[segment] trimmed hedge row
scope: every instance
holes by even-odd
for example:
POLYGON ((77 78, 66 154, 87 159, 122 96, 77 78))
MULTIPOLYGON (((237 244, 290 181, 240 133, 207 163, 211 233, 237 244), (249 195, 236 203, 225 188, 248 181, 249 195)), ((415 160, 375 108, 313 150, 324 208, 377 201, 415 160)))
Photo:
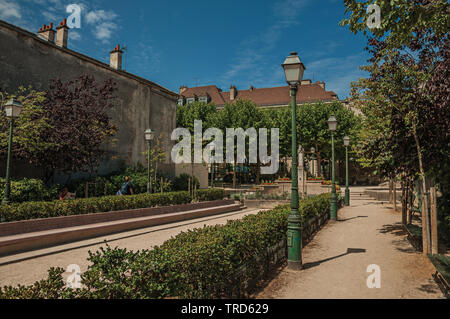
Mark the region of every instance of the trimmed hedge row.
MULTIPOLYGON (((41 202, 35 202, 13 203, 9 205, 0 206, 0 222, 5 222, 32 219, 85 214, 122 210, 142 208, 158 206, 165 206, 189 203, 193 200, 188 191, 147 194, 142 194, 127 196, 108 196, 92 198, 87 198, 61 201, 41 202)), ((224 193, 224 189, 202 189, 197 191, 194 197, 195 200, 204 201, 223 199, 224 193)))
MULTIPOLYGON (((7 287, 0 288, 0 298, 128 298, 167 298, 171 297, 188 298, 232 298, 244 296, 249 289, 245 282, 256 282, 264 277, 267 272, 261 271, 261 267, 267 270, 274 265, 268 251, 279 243, 286 240, 287 219, 291 209, 286 205, 254 215, 249 215, 240 220, 229 221, 226 225, 207 226, 181 233, 153 249, 135 252, 124 249, 105 247, 94 253, 90 253, 88 270, 81 275, 83 289, 73 289, 65 287, 62 277, 65 269, 55 268, 49 269, 49 277, 31 286, 7 287)), ((305 199, 300 202, 300 212, 304 220, 329 211, 330 193, 305 199)))

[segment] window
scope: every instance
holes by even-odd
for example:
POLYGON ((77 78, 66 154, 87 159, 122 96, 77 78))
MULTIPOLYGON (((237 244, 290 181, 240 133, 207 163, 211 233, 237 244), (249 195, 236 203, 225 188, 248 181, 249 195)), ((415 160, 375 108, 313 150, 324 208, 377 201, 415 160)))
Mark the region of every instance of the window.
POLYGON ((201 97, 200 96, 199 101, 204 103, 208 103, 208 99, 205 95, 205 97, 201 97))
POLYGON ((182 106, 184 103, 183 104, 184 100, 183 99, 179 99, 178 101, 178 105, 182 106))
POLYGON ((195 98, 187 98, 186 103, 187 104, 193 103, 195 100, 195 98))

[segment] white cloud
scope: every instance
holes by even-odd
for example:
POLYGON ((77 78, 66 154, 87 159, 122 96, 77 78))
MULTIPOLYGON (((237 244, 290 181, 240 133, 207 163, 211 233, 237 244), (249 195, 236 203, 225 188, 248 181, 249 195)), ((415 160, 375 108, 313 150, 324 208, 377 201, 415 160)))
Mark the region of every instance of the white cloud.
POLYGON ((117 28, 117 25, 111 22, 102 22, 95 26, 95 30, 94 37, 104 42, 107 42, 111 37, 113 33, 117 28))
POLYGON ((70 34, 69 36, 71 40, 79 40, 81 39, 81 35, 78 32, 74 31, 70 31, 69 30, 70 34))
POLYGON ((91 11, 87 14, 85 18, 87 23, 89 24, 93 24, 101 22, 108 22, 112 23, 112 19, 113 20, 118 16, 113 11, 95 10, 96 11, 91 11))
POLYGON ((16 3, 4 0, 0 0, 0 19, 5 19, 3 20, 14 18, 18 19, 22 19, 21 9, 18 3, 16 3))
POLYGON ((100 40, 105 43, 111 38, 114 32, 118 29, 118 25, 113 21, 119 16, 112 11, 99 10, 95 10, 89 12, 85 17, 86 22, 89 24, 94 25, 94 37, 100 40))

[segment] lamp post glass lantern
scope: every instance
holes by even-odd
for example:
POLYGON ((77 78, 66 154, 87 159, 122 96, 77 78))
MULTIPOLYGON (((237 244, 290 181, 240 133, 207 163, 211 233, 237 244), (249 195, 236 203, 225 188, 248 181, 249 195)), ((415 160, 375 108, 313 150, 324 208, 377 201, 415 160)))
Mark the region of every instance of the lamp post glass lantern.
POLYGON ((291 212, 288 218, 287 245, 288 249, 288 269, 299 270, 302 266, 302 251, 301 228, 301 217, 298 210, 299 205, 298 184, 297 136, 296 135, 296 98, 298 87, 301 83, 305 68, 296 52, 291 52, 282 65, 285 74, 286 82, 290 85, 290 90, 292 113, 291 130, 292 128, 292 169, 291 208, 291 212))
POLYGON ((7 158, 6 175, 6 180, 4 196, 2 203, 7 204, 9 203, 10 191, 10 175, 12 162, 11 159, 12 146, 14 121, 18 118, 22 110, 22 105, 17 99, 11 99, 5 103, 5 111, 6 115, 10 120, 10 129, 9 133, 8 152, 7 158))
POLYGON ((348 173, 349 169, 348 164, 348 147, 350 144, 350 138, 347 136, 346 136, 342 139, 344 140, 344 144, 346 151, 346 181, 345 198, 344 202, 346 206, 349 206, 350 202, 350 197, 349 199, 350 194, 349 187, 349 178, 348 173))
POLYGON ((312 175, 315 176, 315 165, 314 161, 316 160, 315 151, 315 147, 311 147, 310 150, 311 155, 312 153, 311 158, 311 170, 310 170, 312 175))
POLYGON ((147 141, 148 149, 147 159, 148 163, 148 168, 147 166, 148 173, 148 177, 147 192, 150 193, 152 192, 151 175, 150 171, 151 169, 151 142, 154 138, 155 133, 154 130, 150 129, 148 129, 144 132, 145 140, 147 141))
POLYGON ((334 115, 333 116, 332 114, 328 120, 329 131, 330 129, 332 140, 332 160, 331 158, 332 164, 332 190, 330 206, 330 219, 333 220, 337 220, 337 202, 336 195, 335 174, 335 164, 334 143, 334 131, 336 131, 337 127, 337 121, 334 115))

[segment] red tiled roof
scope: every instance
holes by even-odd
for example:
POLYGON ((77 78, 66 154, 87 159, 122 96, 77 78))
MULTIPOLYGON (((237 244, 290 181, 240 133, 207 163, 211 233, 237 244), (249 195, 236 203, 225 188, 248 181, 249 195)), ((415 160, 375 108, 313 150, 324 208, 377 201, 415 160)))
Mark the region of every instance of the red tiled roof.
MULTIPOLYGON (((283 87, 261 88, 255 88, 247 90, 236 90, 237 93, 235 99, 248 99, 260 106, 265 106, 288 105, 290 102, 290 94, 288 85, 283 87)), ((332 91, 326 91, 317 81, 316 83, 300 85, 297 94, 297 103, 301 104, 301 103, 338 100, 337 94, 332 91)), ((197 97, 204 96, 208 93, 211 97, 211 101, 218 106, 222 106, 227 102, 231 102, 229 92, 223 92, 214 85, 208 86, 188 88, 181 95, 186 98, 197 96, 197 97)))
POLYGON ((208 85, 210 86, 195 87, 189 88, 181 94, 183 97, 188 98, 207 96, 208 93, 210 95, 211 101, 217 105, 224 105, 225 103, 220 91, 219 90, 215 85, 208 85))

